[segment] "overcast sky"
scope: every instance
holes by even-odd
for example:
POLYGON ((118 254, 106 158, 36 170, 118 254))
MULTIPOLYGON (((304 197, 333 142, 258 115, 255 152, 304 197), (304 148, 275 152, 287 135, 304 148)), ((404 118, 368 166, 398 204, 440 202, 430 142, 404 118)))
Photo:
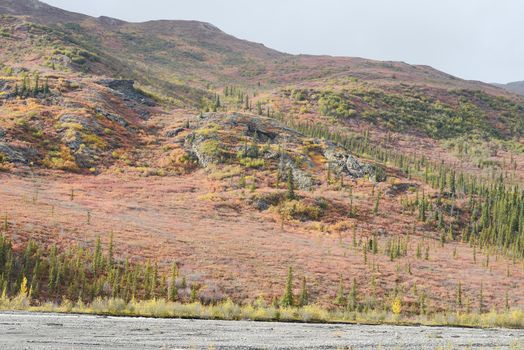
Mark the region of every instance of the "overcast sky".
POLYGON ((96 16, 104 15, 131 21, 143 21, 157 19, 189 19, 210 22, 226 32, 240 38, 262 43, 271 48, 290 53, 323 54, 343 56, 356 56, 384 60, 396 60, 414 64, 426 64, 463 78, 493 82, 505 82, 524 80, 524 0, 265 0, 261 1, 231 0, 43 0, 48 3, 68 10, 96 16))

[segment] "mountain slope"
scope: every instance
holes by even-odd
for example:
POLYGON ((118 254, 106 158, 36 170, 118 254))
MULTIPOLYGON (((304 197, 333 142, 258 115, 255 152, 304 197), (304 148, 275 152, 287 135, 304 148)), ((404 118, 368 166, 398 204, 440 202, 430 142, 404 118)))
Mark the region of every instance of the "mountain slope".
MULTIPOLYGON (((95 18, 75 14, 54 8, 35 0, 0 0, 0 13, 23 16, 30 21, 54 28, 62 35, 65 42, 72 41, 89 52, 93 51, 103 58, 110 57, 118 62, 108 62, 115 74, 124 75, 134 70, 141 72, 138 79, 150 85, 175 84, 179 83, 205 89, 210 83, 216 86, 235 84, 248 87, 268 87, 339 76, 348 76, 381 85, 397 84, 401 82, 434 86, 444 88, 457 88, 478 89, 497 94, 503 94, 502 90, 497 90, 490 85, 477 82, 464 81, 426 66, 415 66, 394 62, 384 62, 355 58, 309 56, 305 55, 293 56, 269 49, 261 45, 238 39, 224 33, 210 24, 193 21, 154 21, 143 23, 130 23, 105 17, 95 18), (123 64, 129 68, 118 70, 118 64, 123 64)), ((83 69, 91 69, 96 74, 98 70, 87 63, 83 69)), ((170 88, 166 85, 164 92, 170 88)))
POLYGON ((3 0, 0 4, 0 13, 4 14, 25 16, 34 22, 44 24, 51 24, 57 22, 72 22, 84 20, 88 18, 88 16, 63 10, 49 5, 43 2, 36 0, 3 0))
POLYGON ((496 86, 498 86, 512 92, 520 95, 524 95, 524 81, 520 81, 516 82, 512 82, 507 84, 496 84, 496 86))
POLYGON ((239 302, 250 302, 259 297, 277 303, 288 268, 307 280, 312 303, 345 310, 389 309, 392 301, 401 297, 406 314, 468 308, 456 303, 454 293, 458 281, 468 301, 476 301, 480 288, 484 294, 479 307, 505 307, 504 293, 511 305, 524 306, 524 290, 517 284, 524 276, 517 262, 524 257, 524 196, 518 190, 524 180, 524 99, 493 85, 459 79, 429 67, 354 58, 286 54, 230 36, 209 24, 192 21, 158 21, 131 23, 105 17, 94 18, 57 9, 33 0, 0 0, 0 203, 6 203, 2 230, 20 261, 0 260, 0 268, 16 266, 2 282, 10 296, 16 294, 28 270, 23 253, 33 239, 46 248, 44 270, 29 277, 40 288, 33 297, 92 301, 96 296, 130 298, 130 288, 119 287, 118 274, 126 272, 126 258, 145 268, 136 270, 144 284, 138 298, 162 296, 176 284, 181 301, 215 302, 230 297, 239 302), (63 265, 87 254, 86 277, 80 284, 92 286, 86 296, 71 269, 60 286, 55 284, 53 249, 63 251, 63 265), (110 247, 118 269, 101 261, 99 238, 110 247), (351 306, 344 291, 353 282, 360 296, 351 306), (180 273, 165 279, 174 262, 180 273))

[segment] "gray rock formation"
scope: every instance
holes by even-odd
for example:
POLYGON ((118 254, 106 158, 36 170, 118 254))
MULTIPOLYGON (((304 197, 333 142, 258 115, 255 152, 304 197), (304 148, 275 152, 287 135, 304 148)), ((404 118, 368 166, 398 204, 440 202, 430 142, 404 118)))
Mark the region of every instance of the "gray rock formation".
POLYGON ((95 112, 98 114, 103 116, 109 120, 113 122, 118 124, 126 129, 129 125, 129 123, 122 117, 118 115, 112 114, 100 108, 96 108, 95 112))
POLYGON ((27 164, 28 162, 27 158, 24 155, 21 151, 16 149, 8 144, 3 142, 0 142, 0 154, 4 160, 6 160, 10 162, 15 163, 27 164))
POLYGON ((286 153, 280 154, 279 170, 282 181, 287 181, 288 169, 291 168, 294 182, 297 187, 302 190, 310 190, 314 185, 318 184, 318 181, 315 181, 311 175, 299 168, 293 159, 286 153))
MULTIPOLYGON (((95 119, 80 115, 65 114, 60 117, 59 121, 61 124, 65 124, 69 123, 81 125, 83 129, 87 132, 93 133, 99 135, 103 135, 103 130, 101 126, 95 119)), ((68 129, 63 127, 62 132, 64 129, 68 129)))
POLYGON ((336 149, 333 147, 329 147, 324 153, 324 155, 328 161, 333 171, 338 174, 343 173, 354 179, 362 178, 369 175, 370 181, 379 182, 385 181, 385 174, 383 170, 375 165, 367 164, 362 164, 353 156, 347 152, 340 149, 336 149))
POLYGON ((78 124, 87 132, 101 134, 101 127, 95 120, 83 116, 71 115, 64 115, 60 118, 60 122, 66 126, 59 130, 62 143, 66 145, 70 150, 75 159, 75 161, 80 168, 90 168, 94 166, 99 157, 98 152, 86 145, 84 143, 81 132, 73 127, 67 127, 67 123, 78 124))
POLYGON ((220 141, 213 138, 207 138, 203 136, 199 135, 195 137, 194 135, 191 135, 186 138, 186 148, 188 148, 191 155, 198 161, 199 165, 203 167, 207 167, 212 164, 218 164, 224 161, 224 155, 220 146, 220 141))
POLYGON ((156 105, 154 101, 149 97, 138 91, 134 87, 134 80, 121 80, 105 79, 97 82, 98 84, 106 86, 109 88, 122 94, 123 98, 128 101, 133 101, 151 107, 156 105))

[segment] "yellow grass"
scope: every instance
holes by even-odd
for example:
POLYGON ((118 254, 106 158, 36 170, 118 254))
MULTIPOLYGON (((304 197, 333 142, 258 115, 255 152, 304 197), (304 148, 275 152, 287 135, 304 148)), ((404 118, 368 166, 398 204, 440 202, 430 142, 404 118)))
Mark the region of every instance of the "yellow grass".
POLYGON ((183 318, 229 320, 277 321, 294 322, 327 323, 349 323, 447 326, 493 328, 493 327, 508 328, 524 328, 524 310, 513 310, 501 313, 494 311, 482 314, 472 313, 442 313, 414 316, 393 313, 381 310, 372 310, 365 313, 359 312, 331 311, 314 304, 301 307, 291 307, 281 308, 258 303, 246 305, 238 305, 230 300, 214 305, 204 305, 198 302, 192 303, 169 302, 164 299, 158 299, 142 301, 132 300, 128 302, 117 298, 97 298, 90 304, 65 300, 61 304, 45 303, 38 305, 30 306, 30 301, 24 294, 13 298, 0 297, 0 310, 22 310, 38 312, 76 313, 85 314, 95 314, 119 316, 138 316, 160 318, 183 318))

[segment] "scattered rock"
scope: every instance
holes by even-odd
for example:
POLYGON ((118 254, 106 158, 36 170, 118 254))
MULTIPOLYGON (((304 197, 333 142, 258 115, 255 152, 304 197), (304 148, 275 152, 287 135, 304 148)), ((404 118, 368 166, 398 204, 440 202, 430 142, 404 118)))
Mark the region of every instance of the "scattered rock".
POLYGON ((269 131, 256 123, 248 123, 247 126, 247 136, 251 136, 256 135, 258 141, 262 142, 273 141, 277 138, 278 134, 274 132, 269 131))

